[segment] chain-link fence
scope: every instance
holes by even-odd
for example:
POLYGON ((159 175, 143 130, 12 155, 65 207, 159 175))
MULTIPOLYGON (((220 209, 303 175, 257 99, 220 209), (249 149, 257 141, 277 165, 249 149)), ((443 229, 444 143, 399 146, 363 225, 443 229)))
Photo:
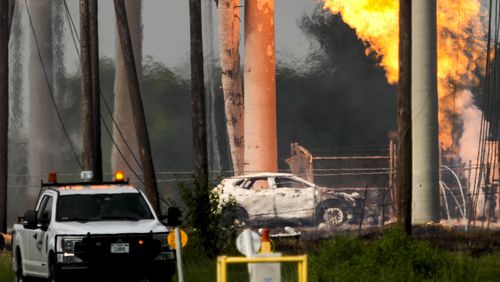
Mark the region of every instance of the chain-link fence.
MULTIPOLYGON (((232 172, 211 172, 211 183, 220 183, 218 192, 223 200, 228 200, 230 196, 237 201, 237 214, 241 225, 272 228, 278 233, 285 233, 294 230, 306 237, 316 237, 331 236, 340 232, 361 233, 367 229, 380 228, 396 221, 397 207, 395 178, 396 156, 396 145, 391 142, 388 146, 355 148, 333 154, 321 153, 313 153, 296 143, 291 145, 291 157, 286 161, 291 168, 281 173, 268 173, 237 177, 231 177, 232 172)), ((498 167, 495 163, 477 164, 462 164, 443 154, 440 177, 441 224, 467 230, 473 227, 497 228, 500 203, 498 184, 498 167)), ((23 168, 18 168, 18 174, 9 175, 9 225, 10 227, 25 210, 32 209, 40 188, 40 181, 47 176, 23 174, 23 168)), ((172 205, 182 206, 180 187, 189 187, 193 180, 191 171, 164 172, 160 171, 156 173, 163 210, 172 205)), ((73 181, 79 178, 79 173, 58 174, 59 181, 73 181)), ((141 183, 130 183, 139 187, 141 183)), ((111 173, 104 177, 111 178, 111 173)))
MULTIPOLYGON (((346 151, 333 155, 321 154, 315 155, 297 143, 291 144, 291 157, 286 160, 291 169, 285 173, 266 173, 230 178, 222 183, 220 192, 232 195, 238 203, 239 217, 244 223, 255 227, 264 226, 274 228, 278 233, 287 230, 300 230, 303 236, 314 237, 331 236, 340 232, 359 233, 369 229, 379 228, 396 221, 397 209, 396 199, 395 170, 397 161, 395 144, 392 142, 384 148, 368 147, 352 152, 346 151)), ((441 224, 460 229, 469 229, 473 227, 496 228, 499 211, 498 166, 493 163, 476 165, 459 163, 451 157, 442 155, 439 192, 441 224)))

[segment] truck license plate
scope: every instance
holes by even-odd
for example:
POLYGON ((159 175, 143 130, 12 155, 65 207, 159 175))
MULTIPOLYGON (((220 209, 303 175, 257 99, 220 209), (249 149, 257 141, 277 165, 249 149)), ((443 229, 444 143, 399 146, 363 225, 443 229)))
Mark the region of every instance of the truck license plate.
POLYGON ((129 253, 129 244, 127 243, 112 243, 111 246, 111 253, 129 253))

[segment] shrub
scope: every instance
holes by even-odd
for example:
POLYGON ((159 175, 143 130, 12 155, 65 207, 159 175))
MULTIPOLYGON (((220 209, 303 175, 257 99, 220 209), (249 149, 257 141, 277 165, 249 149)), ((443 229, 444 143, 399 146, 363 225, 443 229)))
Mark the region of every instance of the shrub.
POLYGON ((195 237, 192 241, 200 244, 202 248, 209 257, 214 257, 222 251, 226 251, 232 247, 234 249, 234 240, 236 236, 236 232, 237 226, 233 223, 236 215, 234 201, 230 201, 226 203, 220 204, 218 193, 213 193, 207 189, 195 189, 191 186, 181 184, 181 193, 183 202, 187 208, 185 219, 185 225, 195 237), (230 219, 226 225, 221 224, 222 217, 229 217, 230 219))

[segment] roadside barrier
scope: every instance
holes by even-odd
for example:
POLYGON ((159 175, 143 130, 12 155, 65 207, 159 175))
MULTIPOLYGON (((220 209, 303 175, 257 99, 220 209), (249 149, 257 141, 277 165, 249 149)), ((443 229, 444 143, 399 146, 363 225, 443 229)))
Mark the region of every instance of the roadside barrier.
POLYGON ((302 255, 300 256, 294 256, 272 257, 237 257, 219 256, 217 259, 217 282, 227 282, 227 264, 248 263, 271 263, 296 262, 298 265, 297 269, 298 273, 298 282, 307 282, 307 255, 302 255))

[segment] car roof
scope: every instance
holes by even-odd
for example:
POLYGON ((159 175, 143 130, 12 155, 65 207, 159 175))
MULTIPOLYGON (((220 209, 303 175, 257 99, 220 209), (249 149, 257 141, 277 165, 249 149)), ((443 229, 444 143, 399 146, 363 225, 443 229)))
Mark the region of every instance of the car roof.
POLYGON ((139 193, 138 189, 132 186, 125 184, 122 185, 118 184, 94 184, 90 185, 71 185, 55 187, 51 187, 50 189, 56 191, 61 195, 75 195, 98 194, 112 194, 133 193, 139 193))

